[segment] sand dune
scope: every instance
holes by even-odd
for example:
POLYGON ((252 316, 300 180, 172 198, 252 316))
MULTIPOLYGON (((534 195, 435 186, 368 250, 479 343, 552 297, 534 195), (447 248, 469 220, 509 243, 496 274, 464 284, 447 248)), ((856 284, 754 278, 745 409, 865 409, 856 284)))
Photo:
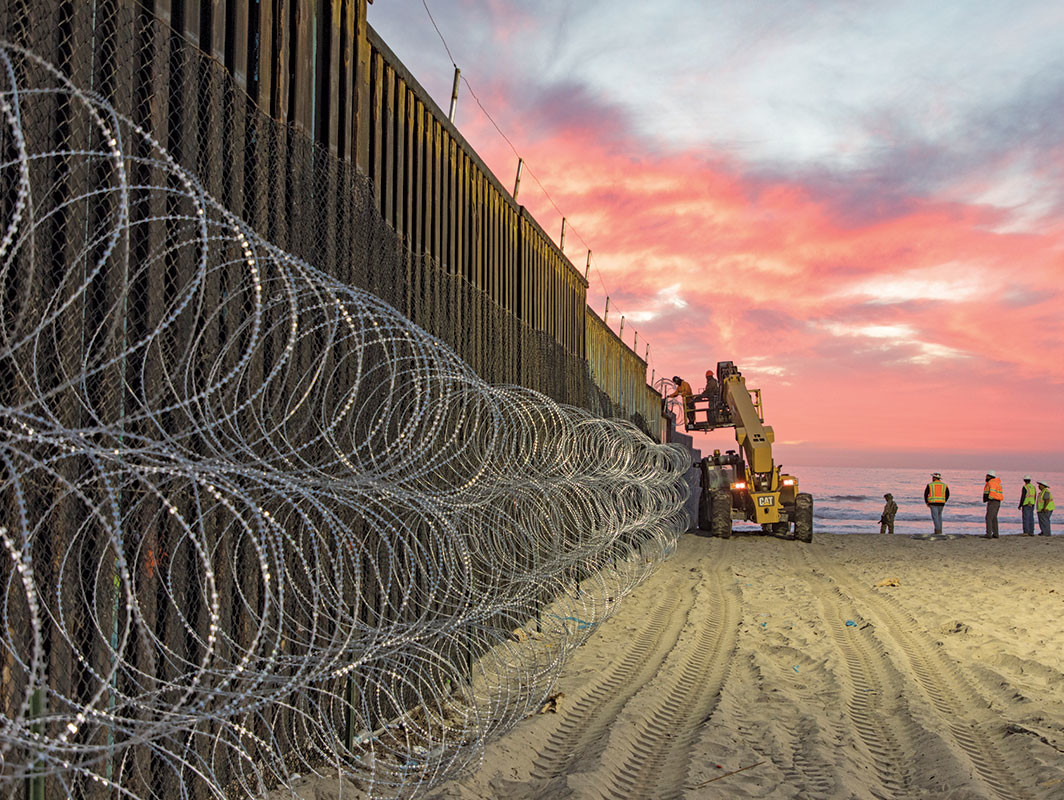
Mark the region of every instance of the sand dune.
POLYGON ((970 537, 935 542, 876 535, 818 536, 811 545, 753 535, 724 540, 686 535, 676 554, 575 653, 560 683, 557 711, 531 717, 489 747, 480 771, 430 792, 434 798, 843 798, 1064 798, 1064 538, 1008 537, 993 541, 970 537), (893 577, 898 586, 874 586, 893 577))

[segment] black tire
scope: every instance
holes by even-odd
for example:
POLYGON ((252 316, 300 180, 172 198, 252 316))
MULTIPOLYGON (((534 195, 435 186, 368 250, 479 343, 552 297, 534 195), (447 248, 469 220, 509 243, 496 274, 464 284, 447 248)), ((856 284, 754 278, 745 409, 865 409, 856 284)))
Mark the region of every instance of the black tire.
POLYGON ((710 529, 712 535, 722 538, 730 538, 732 534, 731 508, 732 504, 730 491, 726 489, 716 489, 711 492, 712 502, 710 529))
POLYGON ((807 543, 812 542, 813 530, 813 496, 808 493, 797 493, 795 500, 795 520, 794 527, 796 540, 807 543))
POLYGON ((710 491, 706 489, 702 489, 699 496, 698 517, 698 529, 708 532, 711 530, 712 518, 712 495, 710 491))

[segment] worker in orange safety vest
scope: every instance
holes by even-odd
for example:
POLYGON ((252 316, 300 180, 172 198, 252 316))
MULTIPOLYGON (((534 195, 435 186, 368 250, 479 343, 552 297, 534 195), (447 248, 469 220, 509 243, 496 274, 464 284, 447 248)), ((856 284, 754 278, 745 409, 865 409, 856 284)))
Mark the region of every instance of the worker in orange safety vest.
POLYGON ((990 470, 986 474, 983 496, 983 501, 986 505, 986 512, 985 516, 986 532, 983 538, 999 538, 999 532, 998 515, 1001 502, 1004 496, 1001 481, 996 475, 996 471, 990 470))
POLYGON ((695 413, 692 388, 689 383, 678 376, 674 376, 672 380, 676 387, 674 391, 666 397, 671 398, 682 395, 686 421, 686 426, 691 426, 694 422, 694 415, 695 413))
POLYGON ((932 480, 925 488, 924 499, 930 510, 935 534, 942 534, 942 514, 945 503, 949 500, 950 492, 948 486, 942 480, 941 473, 935 472, 931 474, 932 480))

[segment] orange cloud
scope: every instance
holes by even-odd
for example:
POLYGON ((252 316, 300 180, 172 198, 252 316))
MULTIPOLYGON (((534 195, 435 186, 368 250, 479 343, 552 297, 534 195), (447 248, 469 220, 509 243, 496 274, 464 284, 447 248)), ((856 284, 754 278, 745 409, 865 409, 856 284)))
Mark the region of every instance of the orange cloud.
MULTIPOLYGON (((1064 218, 1051 217, 1013 233, 1006 210, 933 196, 878 196, 869 187, 814 175, 771 173, 745 165, 724 152, 656 152, 629 132, 614 109, 594 108, 586 96, 558 107, 562 93, 554 92, 507 121, 507 130, 531 133, 521 151, 530 172, 548 189, 549 199, 525 173, 520 197, 549 233, 560 231, 560 207, 568 219, 567 254, 582 268, 585 245, 595 252, 588 302, 601 313, 606 291, 611 296, 611 324, 626 314, 626 341, 637 328, 641 343, 650 342, 652 366, 659 375, 700 376, 719 359, 733 360, 763 389, 779 438, 824 447, 890 450, 900 445, 947 449, 1060 451, 1064 446, 1059 410, 1064 394, 1064 330, 1059 281, 1062 271, 1064 218)), ((485 160, 510 185, 517 157, 482 117, 462 127, 485 160)), ((491 94, 503 108, 505 92, 497 87, 491 94)), ((792 445, 791 461, 801 459, 802 445, 792 445)))

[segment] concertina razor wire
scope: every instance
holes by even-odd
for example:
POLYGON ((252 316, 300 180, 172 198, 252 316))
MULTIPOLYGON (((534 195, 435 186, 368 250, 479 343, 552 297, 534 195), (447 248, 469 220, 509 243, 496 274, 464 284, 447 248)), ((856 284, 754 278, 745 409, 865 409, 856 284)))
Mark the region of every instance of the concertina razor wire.
POLYGON ((295 774, 341 775, 354 796, 410 797, 477 763, 487 742, 540 708, 568 655, 670 553, 686 522, 685 450, 653 442, 628 422, 601 418, 519 386, 490 386, 448 347, 369 293, 345 285, 264 240, 220 205, 145 132, 28 51, 0 44, 2 227, 0 254, 3 512, 3 628, 0 634, 0 790, 21 798, 29 782, 70 797, 260 797, 276 787, 287 793, 295 774), (61 110, 73 134, 66 150, 42 149, 21 123, 29 108, 45 102, 61 110))

